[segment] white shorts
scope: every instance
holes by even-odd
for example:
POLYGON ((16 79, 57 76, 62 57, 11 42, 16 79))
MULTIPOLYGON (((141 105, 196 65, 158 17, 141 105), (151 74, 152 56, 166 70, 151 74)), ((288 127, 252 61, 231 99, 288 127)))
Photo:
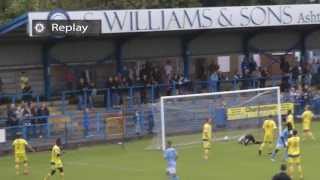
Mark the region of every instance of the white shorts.
POLYGON ((173 175, 176 174, 176 168, 174 167, 168 167, 170 168, 166 168, 168 169, 166 170, 169 175, 173 175))

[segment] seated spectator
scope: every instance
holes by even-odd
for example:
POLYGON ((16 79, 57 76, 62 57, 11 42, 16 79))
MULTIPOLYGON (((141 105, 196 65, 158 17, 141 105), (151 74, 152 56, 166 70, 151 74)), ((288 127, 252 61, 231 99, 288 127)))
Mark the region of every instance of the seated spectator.
POLYGON ((50 112, 48 108, 46 103, 42 103, 41 107, 38 110, 37 115, 39 118, 38 117, 38 122, 40 133, 39 131, 40 136, 38 137, 42 138, 44 135, 46 138, 48 131, 48 117, 50 114, 50 112))

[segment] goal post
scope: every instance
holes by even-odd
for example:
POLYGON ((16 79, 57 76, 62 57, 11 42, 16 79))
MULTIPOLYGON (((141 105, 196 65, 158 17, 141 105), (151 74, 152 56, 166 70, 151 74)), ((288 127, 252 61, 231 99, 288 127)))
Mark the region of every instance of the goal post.
MULTIPOLYGON (((186 117, 197 116, 197 114, 201 114, 195 123, 202 123, 205 116, 209 116, 211 107, 223 106, 227 109, 228 108, 250 108, 254 109, 256 116, 255 118, 262 120, 262 118, 266 118, 267 113, 262 109, 275 108, 272 114, 270 110, 269 115, 273 115, 277 120, 278 127, 280 134, 282 129, 281 123, 282 119, 281 106, 281 96, 279 87, 269 87, 267 88, 251 89, 231 91, 217 92, 184 95, 164 96, 160 97, 160 128, 161 140, 160 142, 162 146, 158 147, 164 150, 166 146, 168 120, 171 122, 176 121, 175 124, 179 124, 179 116, 186 117), (236 99, 240 99, 238 103, 235 103, 236 99), (207 111, 206 108, 210 109, 207 112, 203 111, 207 111), (167 106, 173 106, 168 108, 167 106)), ((199 128, 202 126, 197 125, 197 133, 201 132, 199 128)), ((252 117, 249 115, 245 119, 249 119, 252 117)), ((252 127, 248 126, 248 128, 258 128, 256 127, 252 127)), ((190 126, 190 124, 186 123, 186 126, 190 126)), ((180 120, 183 126, 184 122, 180 120)), ((179 132, 183 133, 183 130, 179 132)))

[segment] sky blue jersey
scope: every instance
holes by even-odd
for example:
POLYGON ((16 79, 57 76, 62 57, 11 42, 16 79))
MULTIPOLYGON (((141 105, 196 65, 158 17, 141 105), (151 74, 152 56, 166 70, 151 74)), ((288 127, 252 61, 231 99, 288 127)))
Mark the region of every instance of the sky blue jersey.
POLYGON ((290 134, 287 128, 285 128, 281 133, 279 137, 278 135, 277 144, 279 145, 283 145, 281 146, 285 147, 285 145, 287 142, 290 134))
POLYGON ((175 168, 176 166, 177 154, 178 156, 176 149, 171 147, 171 148, 166 149, 164 152, 164 158, 167 162, 167 167, 170 168, 175 168))

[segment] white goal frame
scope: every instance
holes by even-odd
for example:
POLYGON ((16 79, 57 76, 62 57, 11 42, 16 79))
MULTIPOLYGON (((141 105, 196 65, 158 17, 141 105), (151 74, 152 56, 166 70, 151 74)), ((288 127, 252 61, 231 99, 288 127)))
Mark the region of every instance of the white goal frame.
POLYGON ((278 121, 279 131, 280 133, 282 129, 281 120, 282 122, 281 115, 281 96, 280 87, 276 87, 260 88, 254 89, 238 90, 232 91, 214 92, 210 93, 190 94, 184 95, 166 96, 162 96, 160 99, 160 106, 161 126, 161 146, 162 150, 165 150, 166 146, 166 131, 164 115, 164 102, 165 100, 174 99, 178 99, 191 97, 210 96, 216 95, 233 94, 238 93, 257 92, 266 91, 275 90, 277 94, 277 111, 278 117, 277 115, 278 121))

